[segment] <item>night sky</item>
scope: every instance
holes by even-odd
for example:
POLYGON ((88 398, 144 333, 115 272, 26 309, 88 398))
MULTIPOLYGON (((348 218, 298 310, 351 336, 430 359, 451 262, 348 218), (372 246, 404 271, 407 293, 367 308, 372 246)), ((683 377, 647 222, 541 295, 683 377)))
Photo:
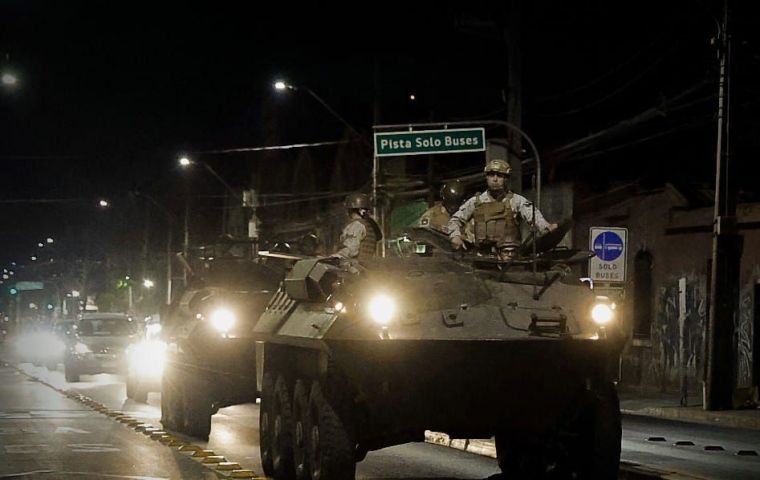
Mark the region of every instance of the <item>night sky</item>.
MULTIPOLYGON (((384 123, 507 118, 504 97, 507 75, 504 26, 518 23, 523 72, 523 125, 546 158, 548 180, 583 182, 591 189, 605 189, 612 182, 707 184, 713 183, 717 55, 709 40, 715 35, 720 3, 706 0, 661 2, 547 1, 524 2, 521 13, 508 10, 508 2, 381 2, 335 6, 246 2, 244 6, 209 3, 191 7, 185 4, 157 7, 157 2, 45 2, 4 0, 0 5, 0 66, 18 74, 19 86, 0 92, 0 264, 29 253, 40 238, 55 236, 76 244, 85 231, 99 239, 95 226, 115 237, 140 237, 143 205, 131 191, 147 192, 179 215, 185 190, 193 194, 195 233, 202 238, 207 227, 203 217, 217 214, 222 187, 202 172, 182 172, 175 167, 178 153, 352 138, 340 123, 304 92, 274 93, 271 82, 280 77, 310 88, 368 138, 374 118, 384 123), (608 129, 656 107, 659 112, 646 121, 608 129), (99 196, 115 201, 112 214, 97 211, 94 205, 99 196), (607 134, 570 150, 567 145, 599 131, 607 134)), ((741 11, 736 21, 732 93, 733 145, 747 196, 758 190, 749 175, 757 150, 758 50, 755 41, 757 22, 751 11, 741 11)), ((253 184, 264 194, 291 193, 299 153, 194 154, 217 169, 235 187, 253 184)), ((314 166, 310 189, 329 190, 334 148, 309 150, 314 166)), ((352 187, 369 178, 369 160, 357 154, 352 187)), ((459 162, 438 157, 441 172, 459 162)))

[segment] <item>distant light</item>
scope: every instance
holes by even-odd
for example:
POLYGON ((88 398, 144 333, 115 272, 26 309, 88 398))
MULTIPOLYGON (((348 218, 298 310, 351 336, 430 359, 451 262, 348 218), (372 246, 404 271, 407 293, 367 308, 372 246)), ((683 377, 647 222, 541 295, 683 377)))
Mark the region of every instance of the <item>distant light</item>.
POLYGON ((71 295, 73 296, 71 297, 78 298, 80 296, 80 292, 76 290, 72 290, 71 295))
POLYGON ((8 273, 8 269, 4 268, 3 271, 3 273, 8 273))
POLYGON ((7 272, 12 276, 16 274, 14 273, 16 272, 12 271, 7 272))
POLYGON ((43 248, 44 246, 44 244, 40 242, 36 245, 40 248, 43 248))
POLYGON ((36 261, 37 259, 37 257, 36 256, 32 256, 29 258, 33 261, 36 261))
POLYGON ((125 275, 125 280, 130 280, 130 276, 128 274, 126 277, 125 275))
POLYGON ((16 266, 17 265, 15 261, 12 261, 11 264, 12 266, 16 266))
POLYGON ((153 281, 149 279, 145 279, 143 282, 143 286, 146 288, 151 288, 154 286, 154 282, 153 281))
POLYGON ((5 280, 7 280, 11 277, 7 274, 3 274, 2 277, 5 280))
POLYGON ((2 74, 2 77, 0 77, 0 81, 1 81, 3 85, 10 86, 16 86, 18 82, 18 78, 13 73, 7 72, 2 74))
POLYGON ((46 240, 47 245, 48 244, 52 244, 54 243, 54 239, 50 237, 49 236, 46 240))
POLYGON ((416 96, 413 94, 411 94, 410 93, 409 98, 411 101, 415 101, 416 100, 416 96))
POLYGON ((277 90, 284 90, 289 86, 283 81, 276 81, 274 84, 274 88, 277 90))
POLYGON ((184 156, 180 158, 179 157, 179 162, 180 166, 185 167, 189 166, 192 162, 191 161, 188 157, 184 156))
POLYGON ((99 205, 99 206, 105 208, 109 206, 110 205, 108 201, 104 199, 102 199, 98 201, 99 205))
POLYGON ((53 310, 54 308, 53 304, 48 303, 47 306, 46 306, 48 310, 53 310))

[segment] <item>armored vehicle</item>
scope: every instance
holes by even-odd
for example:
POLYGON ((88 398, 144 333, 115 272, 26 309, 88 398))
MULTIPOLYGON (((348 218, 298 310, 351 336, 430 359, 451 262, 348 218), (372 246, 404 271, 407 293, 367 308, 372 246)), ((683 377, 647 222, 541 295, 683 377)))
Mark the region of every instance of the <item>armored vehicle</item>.
POLYGON ((254 330, 263 347, 257 350, 261 395, 260 434, 261 456, 265 473, 278 479, 354 479, 356 463, 372 450, 424 439, 425 430, 443 431, 455 438, 496 438, 499 466, 509 478, 617 478, 621 433, 619 404, 611 372, 622 345, 614 322, 614 304, 596 295, 573 271, 573 265, 592 257, 592 252, 553 248, 557 241, 544 240, 532 255, 530 246, 505 262, 488 256, 451 252, 446 237, 420 228, 397 242, 387 257, 346 269, 328 257, 298 261, 266 308, 254 330))
POLYGON ((166 343, 165 360, 162 382, 162 423, 165 428, 201 438, 208 437, 211 427, 211 417, 220 407, 255 401, 257 397, 255 373, 255 344, 251 336, 253 327, 284 275, 282 268, 260 258, 252 241, 226 239, 214 245, 201 248, 186 266, 193 273, 188 287, 162 316, 162 336, 166 343))

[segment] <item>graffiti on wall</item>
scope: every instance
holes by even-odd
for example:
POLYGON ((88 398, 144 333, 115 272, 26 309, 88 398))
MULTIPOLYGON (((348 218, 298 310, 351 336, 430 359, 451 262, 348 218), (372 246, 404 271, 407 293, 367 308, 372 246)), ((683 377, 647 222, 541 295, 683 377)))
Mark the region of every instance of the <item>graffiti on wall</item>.
POLYGON ((741 387, 748 387, 752 386, 752 343, 754 311, 754 280, 740 290, 739 314, 736 319, 735 324, 735 339, 734 346, 737 364, 736 367, 736 386, 741 387))
MULTIPOLYGON (((681 361, 680 356, 679 295, 678 278, 669 285, 659 289, 657 301, 656 326, 653 330, 653 346, 655 346, 654 356, 650 370, 650 381, 656 383, 662 391, 676 387, 679 383, 679 377, 681 361)), ((684 335, 686 373, 690 384, 694 384, 701 379, 704 363, 704 330, 707 319, 706 302, 706 279, 702 276, 687 276, 686 291, 686 313, 684 335)))

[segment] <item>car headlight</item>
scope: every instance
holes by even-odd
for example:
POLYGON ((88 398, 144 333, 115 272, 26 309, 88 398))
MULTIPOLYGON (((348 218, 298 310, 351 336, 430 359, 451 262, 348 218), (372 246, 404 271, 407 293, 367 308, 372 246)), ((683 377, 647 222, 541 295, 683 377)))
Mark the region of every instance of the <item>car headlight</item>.
POLYGON ((133 345, 128 350, 128 354, 129 368, 131 372, 142 377, 160 376, 163 370, 165 362, 165 354, 167 347, 165 342, 153 340, 146 340, 133 345))
POLYGON ((156 336, 160 333, 162 329, 162 325, 159 323, 152 323, 146 325, 146 336, 150 338, 156 336))
POLYGON ((236 317, 234 313, 227 309, 223 308, 219 308, 213 312, 210 318, 212 326, 221 333, 226 334, 232 327, 236 321, 236 317))
POLYGON ((78 342, 77 342, 74 347, 74 351, 78 354, 82 354, 91 353, 91 349, 86 345, 84 343, 78 342))
POLYGON ((378 294, 371 299, 368 305, 368 312, 373 321, 382 326, 387 326, 396 313, 396 304, 393 298, 384 294, 378 294))
POLYGON ((612 319, 614 315, 613 309, 607 304, 601 303, 595 305, 592 310, 591 315, 594 322, 598 325, 602 326, 608 324, 612 319))

